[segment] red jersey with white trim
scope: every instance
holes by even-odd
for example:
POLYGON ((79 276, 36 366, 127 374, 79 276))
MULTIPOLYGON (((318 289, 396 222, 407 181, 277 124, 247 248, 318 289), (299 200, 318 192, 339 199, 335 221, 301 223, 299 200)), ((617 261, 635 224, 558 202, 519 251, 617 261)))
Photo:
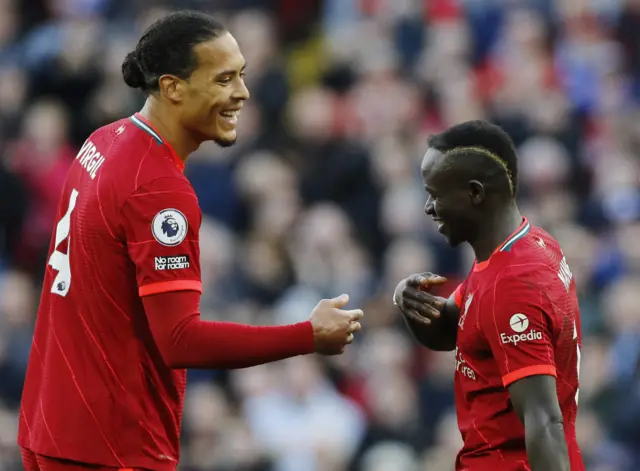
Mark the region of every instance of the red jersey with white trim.
POLYGON ((150 331, 141 296, 176 290, 201 290, 198 235, 201 222, 201 214, 194 190, 183 174, 183 163, 171 148, 152 127, 136 114, 130 118, 113 123, 97 130, 87 139, 70 168, 62 193, 48 259, 22 401, 18 443, 38 454, 117 468, 142 468, 163 471, 175 470, 179 456, 179 437, 187 372, 169 368, 163 360, 150 331))
POLYGON ((455 394, 458 423, 464 443, 456 461, 456 471, 530 471, 525 444, 524 428, 511 405, 507 387, 512 383, 527 376, 543 374, 556 376, 558 398, 564 420, 564 427, 572 471, 584 471, 584 464, 577 444, 575 426, 578 398, 578 375, 582 342, 579 309, 574 279, 558 242, 542 229, 532 226, 525 219, 520 227, 486 262, 475 263, 469 276, 455 292, 456 302, 460 308, 456 352, 455 394))

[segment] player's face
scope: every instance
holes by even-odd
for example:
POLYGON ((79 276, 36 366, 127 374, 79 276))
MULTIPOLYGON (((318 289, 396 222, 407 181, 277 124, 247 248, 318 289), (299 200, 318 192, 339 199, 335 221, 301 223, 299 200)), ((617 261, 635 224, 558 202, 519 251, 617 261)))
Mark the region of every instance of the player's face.
POLYGON ((451 246, 456 246, 463 242, 473 240, 477 231, 477 223, 478 213, 472 203, 468 183, 464 178, 456 177, 454 170, 447 168, 445 156, 436 149, 429 149, 423 158, 421 170, 424 185, 429 197, 425 206, 425 213, 433 219, 438 225, 438 230, 447 240, 451 246))
POLYGON ((236 142, 236 127, 239 115, 244 103, 249 97, 249 92, 244 82, 245 60, 234 37, 229 33, 224 33, 219 37, 207 42, 197 45, 194 49, 198 62, 198 67, 192 74, 189 79, 182 112, 182 120, 185 126, 199 134, 204 140, 212 140, 224 147, 232 145, 236 142))

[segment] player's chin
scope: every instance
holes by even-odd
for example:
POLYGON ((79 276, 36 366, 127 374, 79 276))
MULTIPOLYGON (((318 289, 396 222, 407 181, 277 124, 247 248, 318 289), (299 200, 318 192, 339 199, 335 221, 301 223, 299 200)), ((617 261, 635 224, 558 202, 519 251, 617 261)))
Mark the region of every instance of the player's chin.
POLYGON ((237 134, 235 129, 229 130, 218 129, 213 138, 213 141, 221 147, 225 148, 232 146, 236 143, 237 139, 237 134))
POLYGON ((461 235, 467 233, 459 227, 453 226, 449 223, 442 222, 438 228, 438 232, 444 237, 448 245, 452 247, 456 247, 467 240, 467 238, 461 235))
POLYGON ((223 137, 216 137, 213 141, 221 147, 224 148, 233 146, 236 142, 238 138, 234 136, 233 138, 223 137))
POLYGON ((448 245, 452 247, 456 247, 462 243, 464 242, 464 238, 460 237, 459 238, 456 234, 449 231, 443 231, 442 234, 446 241, 448 245))
POLYGON ((456 239, 449 237, 445 236, 447 242, 450 247, 454 248, 458 246, 462 243, 464 242, 464 241, 460 239, 456 239))

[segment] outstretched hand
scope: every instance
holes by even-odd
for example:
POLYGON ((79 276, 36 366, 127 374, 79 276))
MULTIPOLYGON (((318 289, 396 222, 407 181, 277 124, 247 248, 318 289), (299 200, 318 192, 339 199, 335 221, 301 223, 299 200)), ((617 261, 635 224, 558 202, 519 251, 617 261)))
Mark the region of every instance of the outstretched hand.
POLYGON ((313 328, 315 352, 325 355, 334 355, 343 353, 347 345, 353 342, 354 336, 361 328, 360 320, 363 318, 363 311, 360 309, 343 310, 349 300, 349 296, 345 294, 335 298, 321 300, 312 312, 310 319, 313 328))

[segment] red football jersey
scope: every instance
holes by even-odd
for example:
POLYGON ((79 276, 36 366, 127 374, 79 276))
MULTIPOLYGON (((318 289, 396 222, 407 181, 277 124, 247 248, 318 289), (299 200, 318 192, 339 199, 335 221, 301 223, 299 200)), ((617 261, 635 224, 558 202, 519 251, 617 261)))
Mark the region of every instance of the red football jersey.
POLYGON ((581 327, 575 282, 557 241, 540 228, 534 227, 525 219, 520 228, 485 262, 475 263, 469 276, 455 292, 456 302, 460 308, 456 352, 455 394, 458 423, 464 443, 456 461, 456 471, 530 471, 526 452, 524 428, 511 405, 507 385, 525 377, 540 374, 556 376, 558 398, 564 419, 564 429, 573 471, 585 471, 576 438, 575 424, 578 399, 578 377, 581 343, 581 327))
POLYGON ((145 295, 184 289, 201 291, 199 259, 199 233, 201 214, 194 190, 183 174, 184 165, 169 144, 138 114, 100 128, 89 137, 71 165, 62 193, 50 249, 22 402, 18 444, 39 454, 117 468, 136 467, 161 471, 175 470, 179 456, 179 438, 186 378, 185 370, 172 370, 165 364, 151 334, 141 299, 145 295))

